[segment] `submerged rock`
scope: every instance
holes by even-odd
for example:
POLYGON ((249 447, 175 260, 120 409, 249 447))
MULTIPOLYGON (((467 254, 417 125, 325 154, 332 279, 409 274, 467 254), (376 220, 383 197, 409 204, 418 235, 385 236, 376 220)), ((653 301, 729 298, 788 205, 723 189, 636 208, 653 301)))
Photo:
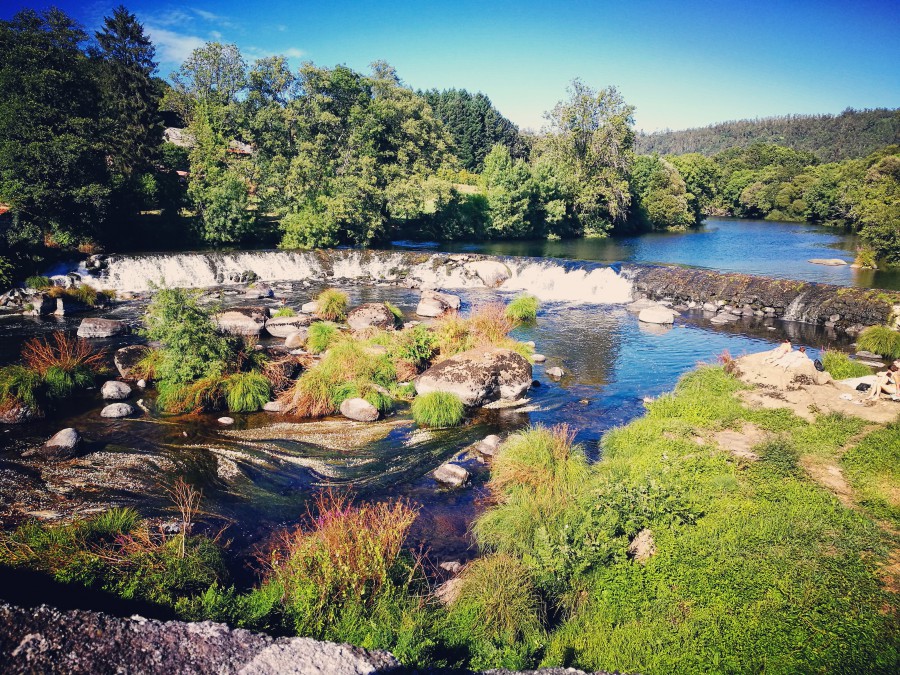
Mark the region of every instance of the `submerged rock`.
POLYGON ((501 440, 499 436, 495 435, 489 435, 474 445, 474 450, 485 457, 492 458, 495 456, 501 444, 501 440))
POLYGON ((553 378, 557 379, 561 378, 565 375, 565 371, 560 367, 553 367, 546 370, 547 375, 553 378))
POLYGON ((377 420, 380 415, 377 408, 363 398, 351 398, 343 401, 340 406, 340 412, 343 416, 355 421, 364 422, 372 422, 377 420))
POLYGON ((396 322, 396 316, 382 303, 368 303, 352 309, 347 316, 347 323, 352 330, 364 330, 369 328, 386 329, 394 329, 396 322))
POLYGON ((285 338, 300 328, 304 328, 309 326, 311 322, 311 317, 301 314, 301 315, 286 317, 275 317, 267 320, 265 324, 265 330, 274 337, 285 338))
POLYGON ((96 318, 84 318, 80 324, 77 332, 77 336, 83 338, 105 338, 123 334, 127 332, 127 324, 119 320, 96 318))
POLYGON ((440 362, 423 373, 416 379, 415 384, 417 394, 441 391, 454 394, 467 406, 478 406, 499 399, 517 399, 527 391, 532 382, 532 366, 523 356, 509 349, 483 347, 467 351, 440 362))
POLYGON ((542 363, 546 361, 547 357, 542 354, 536 353, 531 356, 532 361, 535 363, 542 363))
POLYGON ((425 317, 436 317, 440 316, 449 310, 458 310, 461 305, 461 301, 459 296, 430 290, 424 290, 421 295, 416 311, 417 315, 425 317))
POLYGON ((230 425, 234 424, 235 420, 232 417, 224 416, 217 419, 218 422, 223 425, 230 425))
POLYGON ((148 347, 141 345, 130 345, 116 350, 114 357, 114 363, 121 377, 125 379, 131 379, 132 372, 141 359, 149 352, 148 347))
POLYGON ((127 383, 112 380, 104 383, 101 388, 101 395, 104 400, 118 401, 127 399, 131 395, 132 391, 131 387, 127 383))
POLYGON ((461 487, 465 485, 469 482, 470 476, 469 472, 463 467, 457 464, 450 462, 446 462, 433 471, 433 475, 436 481, 442 484, 452 487, 461 487))
POLYGON ((104 407, 100 413, 103 418, 123 418, 135 414, 135 408, 129 404, 123 403, 113 403, 104 407))
POLYGON ((848 262, 842 259, 832 258, 834 259, 809 259, 808 262, 812 264, 815 264, 827 266, 843 266, 848 264, 848 262))

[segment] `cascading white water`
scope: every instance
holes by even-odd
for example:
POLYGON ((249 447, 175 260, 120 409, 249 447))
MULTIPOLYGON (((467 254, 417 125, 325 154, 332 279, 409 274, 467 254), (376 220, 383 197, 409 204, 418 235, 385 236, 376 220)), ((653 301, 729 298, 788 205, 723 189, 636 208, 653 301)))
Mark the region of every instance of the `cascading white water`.
POLYGON ((794 298, 786 308, 783 319, 789 321, 804 321, 805 319, 803 300, 806 293, 801 293, 796 297, 794 298))
POLYGON ((149 290, 153 285, 200 288, 237 283, 250 272, 262 281, 294 281, 316 279, 394 281, 406 280, 419 287, 453 289, 482 287, 493 284, 488 275, 496 271, 502 280, 497 287, 501 290, 528 292, 545 301, 602 304, 626 303, 632 299, 632 283, 613 269, 590 264, 579 267, 551 260, 478 258, 488 263, 474 263, 467 257, 433 253, 424 258, 418 253, 355 251, 255 251, 228 253, 192 253, 110 257, 106 271, 97 277, 79 269, 85 282, 99 288, 136 292, 149 290))

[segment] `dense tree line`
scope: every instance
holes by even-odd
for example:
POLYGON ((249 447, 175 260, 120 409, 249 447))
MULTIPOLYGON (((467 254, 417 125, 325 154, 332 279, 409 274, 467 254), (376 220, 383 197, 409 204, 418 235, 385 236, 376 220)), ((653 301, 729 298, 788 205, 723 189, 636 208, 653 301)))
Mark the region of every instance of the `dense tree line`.
POLYGON ((815 153, 771 144, 732 147, 711 157, 696 153, 670 156, 635 152, 634 110, 615 88, 595 89, 577 79, 546 117, 542 133, 525 136, 497 111, 486 96, 458 90, 416 92, 406 86, 388 63, 375 62, 368 73, 306 63, 294 72, 280 55, 247 62, 236 45, 212 42, 194 50, 168 82, 156 77, 154 48, 136 17, 120 6, 92 37, 60 10, 24 11, 0 26, 0 200, 10 211, 0 217, 0 238, 9 253, 0 254, 0 276, 25 259, 35 269, 48 251, 166 247, 279 245, 283 247, 368 246, 400 237, 456 239, 596 236, 653 229, 686 229, 710 214, 814 220, 859 228, 876 257, 898 262, 896 148, 882 149, 866 158, 821 165, 815 153), (179 143, 163 141, 163 118, 179 121, 179 143))
POLYGON ((812 153, 821 161, 831 162, 864 157, 887 145, 900 144, 900 109, 877 109, 860 111, 849 109, 838 115, 791 115, 751 120, 730 121, 692 129, 639 134, 636 140, 636 151, 642 154, 657 153, 661 155, 697 153, 710 156, 732 148, 742 148, 758 143, 770 143, 812 153))

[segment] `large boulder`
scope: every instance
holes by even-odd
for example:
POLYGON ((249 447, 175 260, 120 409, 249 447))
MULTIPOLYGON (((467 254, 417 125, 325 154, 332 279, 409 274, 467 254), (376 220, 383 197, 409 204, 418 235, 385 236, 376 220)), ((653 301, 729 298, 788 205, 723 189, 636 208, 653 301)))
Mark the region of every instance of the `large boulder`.
POLYGON ((111 337, 123 334, 127 332, 127 325, 124 321, 99 318, 86 318, 82 320, 77 332, 78 337, 83 338, 104 338, 111 337))
POLYGON ((116 350, 114 357, 114 363, 121 377, 125 379, 133 379, 132 372, 141 359, 148 353, 148 347, 141 345, 130 345, 116 350))
POLYGON ((119 401, 127 399, 131 395, 132 391, 131 387, 127 384, 123 382, 111 380, 104 383, 101 388, 101 395, 104 400, 119 401))
POLYGON ((367 422, 371 422, 376 421, 379 417, 379 412, 377 408, 363 398, 351 398, 343 401, 340 406, 340 413, 345 417, 354 421, 367 422))
POLYGON ((474 262, 466 263, 464 266, 467 271, 479 277, 484 284, 489 287, 495 287, 500 285, 511 277, 510 269, 502 262, 491 260, 480 260, 474 262))
POLYGON ((418 394, 440 391, 455 394, 466 406, 478 406, 500 399, 518 399, 527 391, 532 382, 532 366, 524 357, 512 350, 500 348, 483 347, 467 351, 442 361, 421 374, 414 383, 418 394))
POLYGON ((219 329, 223 332, 235 335, 246 336, 259 336, 266 324, 268 316, 268 309, 263 307, 237 307, 216 315, 214 319, 219 329))
POLYGON ((675 313, 671 310, 662 306, 647 307, 639 311, 638 319, 642 322, 654 324, 673 324, 675 313))
POLYGON ((347 316, 347 323, 352 330, 365 330, 369 328, 386 329, 394 329, 396 322, 396 316, 382 303, 368 303, 352 309, 347 316))
POLYGON ((265 328, 268 333, 274 337, 285 338, 292 333, 297 331, 300 328, 308 327, 311 323, 311 316, 301 314, 296 316, 289 316, 275 317, 267 320, 265 324, 265 328))
POLYGON ((135 414, 135 408, 127 403, 113 403, 104 407, 101 412, 101 417, 108 418, 123 418, 135 414))
POLYGON ((416 311, 417 315, 425 317, 436 317, 440 316, 449 310, 458 310, 462 304, 459 296, 430 290, 426 290, 422 292, 416 311))
POLYGON ((39 455, 47 458, 64 459, 69 459, 75 456, 78 449, 81 443, 82 439, 77 430, 73 428, 65 428, 58 432, 47 441, 44 446, 35 450, 23 453, 27 455, 39 455))
POLYGON ((451 487, 462 487, 468 483, 470 479, 470 475, 467 469, 460 465, 450 462, 446 462, 433 471, 433 475, 436 481, 444 485, 451 487))

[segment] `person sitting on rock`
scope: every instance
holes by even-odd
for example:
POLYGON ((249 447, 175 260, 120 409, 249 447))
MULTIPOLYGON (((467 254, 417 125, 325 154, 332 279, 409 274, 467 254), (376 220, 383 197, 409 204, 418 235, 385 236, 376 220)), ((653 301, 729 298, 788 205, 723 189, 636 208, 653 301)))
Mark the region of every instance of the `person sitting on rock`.
POLYGON ((792 345, 790 340, 784 340, 779 346, 769 352, 767 356, 763 360, 764 363, 774 363, 792 351, 792 345))
POLYGON ((866 400, 871 401, 878 400, 882 394, 886 394, 890 396, 896 396, 898 393, 898 382, 900 367, 895 362, 885 371, 877 374, 875 383, 872 386, 869 394, 866 400))
POLYGON ((806 349, 805 346, 801 346, 797 351, 791 351, 775 361, 773 365, 781 367, 786 370, 800 366, 804 361, 811 361, 806 353, 806 349))

